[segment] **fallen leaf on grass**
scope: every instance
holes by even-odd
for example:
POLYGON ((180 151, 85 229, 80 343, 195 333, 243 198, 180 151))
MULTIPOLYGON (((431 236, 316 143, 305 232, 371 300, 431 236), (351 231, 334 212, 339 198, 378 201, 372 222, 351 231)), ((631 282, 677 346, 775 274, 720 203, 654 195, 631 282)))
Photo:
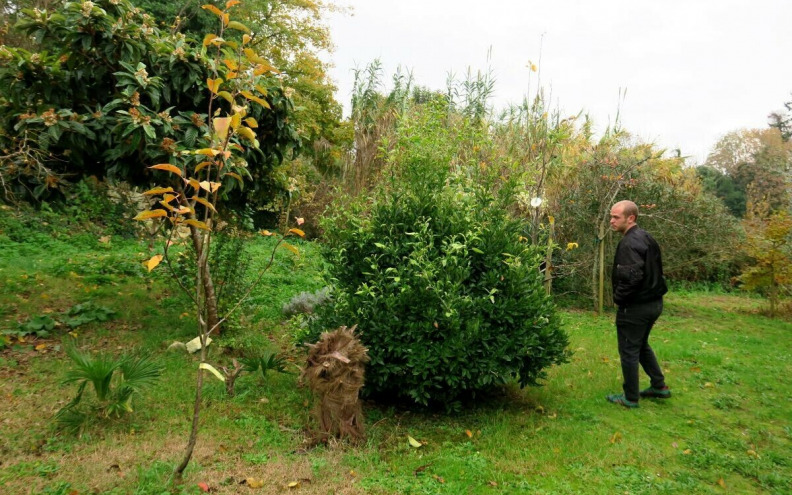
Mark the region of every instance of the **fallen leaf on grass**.
POLYGON ((43 344, 36 345, 35 348, 36 351, 43 351, 45 348, 46 350, 47 344, 45 343, 41 343, 43 344))
POLYGON ((690 371, 697 373, 701 371, 701 368, 697 366, 695 366, 690 368, 690 371))
POLYGON ((497 487, 498 485, 498 483, 494 481, 489 481, 488 484, 493 487, 497 487))
POLYGON ((408 439, 409 445, 415 448, 420 448, 423 444, 411 436, 409 435, 407 437, 408 439))
POLYGON ((264 486, 264 484, 263 480, 251 477, 244 479, 243 484, 245 484, 251 488, 260 488, 264 486))
POLYGON ((473 434, 471 430, 465 430, 465 435, 466 433, 467 437, 472 438, 473 436, 473 434))
POLYGON ((423 472, 429 467, 433 464, 430 463, 428 464, 422 465, 416 468, 413 473, 415 477, 416 476, 423 472))
POLYGON ((726 485, 723 479, 724 478, 720 478, 717 483, 718 483, 719 487, 720 486, 724 489, 726 489, 726 485))
POLYGON ((692 453, 692 450, 690 449, 685 449, 683 452, 684 455, 688 455, 692 453))
POLYGON ((204 492, 209 492, 210 490, 210 489, 207 483, 203 482, 201 482, 197 484, 197 485, 200 490, 204 492))
POLYGON ((437 481, 442 484, 446 483, 445 482, 444 478, 441 477, 437 475, 432 475, 433 478, 437 481))
POLYGON ((619 432, 615 432, 610 439, 610 443, 613 444, 620 442, 621 442, 622 438, 623 438, 621 433, 619 432))
POLYGON ((291 482, 287 485, 289 489, 292 489, 299 488, 301 485, 299 481, 295 481, 291 482))
POLYGON ((750 456, 758 459, 760 457, 756 451, 754 450, 748 450, 747 449, 746 454, 750 456))

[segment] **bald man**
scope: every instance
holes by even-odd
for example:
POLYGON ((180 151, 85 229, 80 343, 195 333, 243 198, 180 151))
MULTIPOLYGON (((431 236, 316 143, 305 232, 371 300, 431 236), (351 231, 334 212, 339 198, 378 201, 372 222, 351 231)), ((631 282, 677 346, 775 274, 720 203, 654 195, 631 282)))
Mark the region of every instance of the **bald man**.
POLYGON ((613 299, 618 308, 616 320, 618 342, 623 378, 623 393, 608 395, 607 401, 629 408, 638 408, 639 398, 669 398, 671 394, 655 355, 648 342, 650 331, 663 310, 663 296, 667 291, 663 273, 660 247, 652 236, 637 225, 638 207, 633 201, 619 201, 611 207, 610 218, 611 229, 623 235, 617 247, 612 271, 613 299), (652 386, 639 392, 639 363, 650 378, 652 386))

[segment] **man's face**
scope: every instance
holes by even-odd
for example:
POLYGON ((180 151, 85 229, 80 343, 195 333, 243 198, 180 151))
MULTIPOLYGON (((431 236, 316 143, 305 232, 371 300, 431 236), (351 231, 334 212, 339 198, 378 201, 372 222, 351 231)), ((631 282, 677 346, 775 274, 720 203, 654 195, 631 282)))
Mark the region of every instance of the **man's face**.
POLYGON ((634 222, 634 216, 625 216, 623 206, 615 206, 611 209, 610 216, 610 226, 612 230, 624 234, 634 222))

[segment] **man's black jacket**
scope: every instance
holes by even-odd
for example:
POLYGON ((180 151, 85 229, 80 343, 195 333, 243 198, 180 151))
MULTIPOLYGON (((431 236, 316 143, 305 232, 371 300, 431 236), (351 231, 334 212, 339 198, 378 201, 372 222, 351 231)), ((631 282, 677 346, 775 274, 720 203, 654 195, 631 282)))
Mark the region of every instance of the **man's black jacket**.
POLYGON ((617 305, 624 306, 636 303, 648 302, 659 299, 668 291, 663 275, 661 252, 658 244, 646 231, 635 225, 626 232, 617 247, 612 271, 613 299, 617 305))

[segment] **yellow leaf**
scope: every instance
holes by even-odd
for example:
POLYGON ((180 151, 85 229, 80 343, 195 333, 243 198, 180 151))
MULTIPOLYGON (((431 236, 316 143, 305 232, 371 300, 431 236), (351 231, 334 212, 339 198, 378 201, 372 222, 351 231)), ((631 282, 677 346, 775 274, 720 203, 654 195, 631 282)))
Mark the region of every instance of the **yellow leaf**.
POLYGON ((280 71, 273 66, 262 59, 262 62, 259 63, 254 70, 254 75, 262 75, 268 72, 271 72, 279 75, 280 71))
POLYGON ((210 230, 210 229, 206 223, 193 219, 189 219, 184 222, 184 223, 203 230, 210 230))
POLYGON ((201 155, 209 156, 213 157, 221 153, 221 151, 216 149, 208 148, 203 148, 205 149, 200 149, 195 151, 194 154, 201 155))
POLYGON ((206 35, 203 41, 203 46, 207 46, 212 43, 212 41, 218 36, 215 34, 211 33, 206 35))
POLYGON ((691 449, 685 449, 683 452, 684 455, 688 455, 692 453, 691 449))
POLYGON ((229 14, 223 14, 222 17, 222 21, 224 26, 226 26, 229 24, 229 20, 230 18, 229 14))
POLYGON ((613 444, 620 442, 622 439, 622 434, 619 432, 615 432, 610 439, 610 443, 613 444))
POLYGON ((182 170, 177 167, 171 164, 164 163, 166 164, 158 164, 153 166, 147 167, 153 169, 166 171, 182 176, 182 170))
POLYGON ((295 481, 288 483, 288 485, 287 485, 289 489, 299 488, 300 486, 300 482, 298 481, 295 481))
POLYGON ((195 213, 194 209, 191 208, 186 206, 182 206, 177 209, 174 211, 178 214, 183 215, 190 213, 195 213))
POLYGON ((264 484, 263 480, 250 477, 245 479, 245 481, 247 485, 251 488, 260 488, 264 486, 264 484))
POLYGON ((260 85, 254 85, 255 89, 264 96, 267 96, 268 94, 268 90, 262 86, 260 85))
POLYGON ((284 242, 283 245, 285 247, 293 253, 298 256, 299 256, 299 252, 298 248, 288 243, 284 242))
POLYGON ((263 59, 253 50, 249 48, 244 48, 243 52, 245 56, 250 62, 258 64, 259 63, 263 62, 263 59))
POLYGON ((36 351, 40 351, 44 350, 47 346, 47 344, 45 343, 41 343, 43 344, 36 345, 35 348, 36 351))
POLYGON ((411 446, 415 448, 420 448, 423 444, 415 439, 411 436, 408 435, 407 437, 410 445, 411 446))
POLYGON ((206 167, 213 164, 215 162, 209 161, 203 161, 196 165, 194 172, 196 174, 201 170, 206 167))
POLYGON ((167 217, 167 211, 162 209, 155 209, 157 210, 152 210, 141 212, 133 218, 136 220, 145 220, 153 218, 162 217, 167 217))
POLYGON ((202 9, 207 10, 222 18, 224 14, 218 8, 213 5, 209 4, 204 4, 206 5, 202 5, 202 9))
POLYGON ((304 222, 304 218, 302 217, 299 217, 295 218, 296 222, 298 225, 302 225, 304 222))
POLYGON ((240 0, 228 0, 226 3, 226 9, 230 9, 230 8, 240 4, 241 3, 240 0))
POLYGON ((214 79, 208 78, 207 81, 207 86, 212 93, 217 93, 221 84, 223 83, 223 79, 222 78, 218 78, 214 79))
POLYGON ((217 92, 217 95, 223 98, 230 103, 234 104, 233 96, 227 91, 221 91, 217 92))
POLYGON ((224 175, 229 176, 230 176, 236 179, 241 183, 239 184, 243 184, 244 182, 242 178, 239 174, 233 172, 229 172, 224 175))
POLYGON ((213 126, 216 133, 221 140, 225 141, 228 135, 228 131, 231 121, 231 117, 225 117, 221 118, 213 118, 213 126))
POLYGON ((238 76, 238 72, 234 71, 230 71, 226 73, 226 79, 229 80, 236 79, 238 76))
POLYGON ((98 240, 101 244, 102 243, 106 244, 110 242, 111 238, 110 236, 103 236, 98 239, 98 240))
POLYGON ((143 193, 143 195, 154 195, 167 193, 171 192, 175 192, 174 191, 172 187, 158 187, 149 190, 143 193))
POLYGON ((199 366, 200 369, 202 369, 206 370, 210 372, 221 381, 225 383, 225 377, 216 369, 211 365, 207 363, 201 363, 199 366))
POLYGON ((726 489, 726 485, 724 480, 722 479, 724 478, 720 478, 718 481, 718 485, 722 487, 724 489, 726 489))
POLYGON ((256 140, 256 136, 254 132, 249 128, 247 127, 241 126, 235 131, 241 136, 245 139, 251 142, 255 141, 256 140))
POLYGON ((252 37, 250 35, 246 34, 244 34, 243 37, 243 45, 246 44, 251 41, 252 37))
POLYGON ((176 199, 177 196, 170 194, 164 194, 161 203, 165 203, 165 204, 169 203, 175 199, 176 199))
POLYGON ((191 187, 197 191, 200 189, 200 184, 196 179, 190 178, 190 179, 186 181, 191 187))
POLYGON ((227 28, 233 29, 244 32, 245 33, 250 34, 251 30, 248 27, 241 23, 236 21, 232 21, 227 24, 227 28))
POLYGON ((203 198, 197 197, 199 196, 195 196, 191 198, 191 199, 201 204, 215 212, 216 212, 216 210, 212 203, 203 198))
POLYGON ((465 430, 465 434, 470 438, 474 437, 473 436, 473 434, 471 430, 465 430))
POLYGON ((148 270, 148 272, 151 272, 154 268, 160 264, 163 259, 163 255, 156 255, 144 263, 148 270))
POLYGON ((275 235, 271 232, 267 230, 261 230, 259 233, 264 236, 272 236, 275 235))
POLYGON ((305 233, 301 229, 293 228, 289 230, 289 233, 292 233, 297 235, 301 237, 305 237, 305 233))
POLYGON ((235 131, 240 127, 242 115, 239 113, 234 113, 231 118, 231 126, 235 131))
POLYGON ((578 243, 574 242, 569 242, 567 245, 566 250, 569 251, 575 249, 579 247, 578 243))
POLYGON ((245 123, 251 128, 257 128, 258 126, 257 120, 252 117, 249 117, 245 119, 245 123))
POLYGON ((200 182, 200 187, 205 190, 209 192, 214 192, 218 189, 219 189, 222 184, 218 182, 204 181, 200 182))
POLYGON ((229 69, 234 71, 238 70, 238 64, 235 60, 231 59, 224 59, 223 62, 229 69))

